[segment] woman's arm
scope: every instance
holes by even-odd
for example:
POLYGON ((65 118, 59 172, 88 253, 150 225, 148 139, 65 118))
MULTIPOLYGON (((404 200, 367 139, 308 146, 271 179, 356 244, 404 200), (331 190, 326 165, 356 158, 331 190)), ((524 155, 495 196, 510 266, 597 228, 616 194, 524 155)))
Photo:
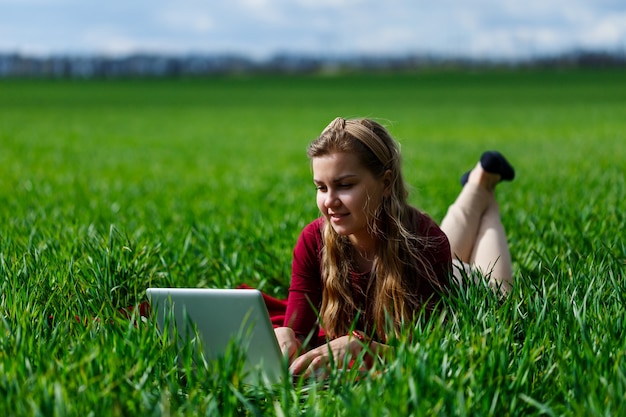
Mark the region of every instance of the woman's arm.
POLYGON ((316 336, 319 330, 317 321, 318 317, 317 312, 321 304, 322 292, 320 259, 321 245, 320 227, 322 220, 316 220, 305 227, 299 237, 294 249, 292 264, 292 273, 286 310, 283 326, 292 328, 297 336, 301 341, 311 335, 316 336))

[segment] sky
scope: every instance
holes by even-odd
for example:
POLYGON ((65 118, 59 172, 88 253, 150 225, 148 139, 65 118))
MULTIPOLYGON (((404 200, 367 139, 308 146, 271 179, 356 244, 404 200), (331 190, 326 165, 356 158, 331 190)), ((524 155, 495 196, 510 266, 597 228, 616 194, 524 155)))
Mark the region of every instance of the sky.
POLYGON ((18 53, 26 55, 72 55, 95 54, 115 56, 137 53, 161 53, 177 55, 235 53, 258 59, 268 58, 277 53, 296 53, 319 56, 433 54, 483 58, 524 58, 582 50, 597 50, 626 53, 626 0, 171 0, 0 0, 0 53, 18 53))

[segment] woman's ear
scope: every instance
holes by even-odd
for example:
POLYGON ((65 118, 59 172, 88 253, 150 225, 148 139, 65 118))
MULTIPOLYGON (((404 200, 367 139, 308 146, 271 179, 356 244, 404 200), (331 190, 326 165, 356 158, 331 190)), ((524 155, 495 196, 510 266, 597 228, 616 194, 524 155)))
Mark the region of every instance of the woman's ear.
POLYGON ((385 172, 382 179, 383 181, 384 189, 383 194, 386 198, 387 197, 391 194, 392 185, 393 181, 393 173, 391 169, 389 169, 385 171, 385 172))

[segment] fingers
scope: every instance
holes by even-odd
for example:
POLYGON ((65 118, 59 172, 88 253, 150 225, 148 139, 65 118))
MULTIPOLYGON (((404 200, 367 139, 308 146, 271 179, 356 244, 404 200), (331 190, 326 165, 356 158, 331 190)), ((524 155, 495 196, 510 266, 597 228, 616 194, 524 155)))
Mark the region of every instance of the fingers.
POLYGON ((328 365, 332 362, 342 361, 345 355, 350 353, 346 350, 349 346, 350 340, 348 337, 342 337, 333 340, 326 344, 318 347, 295 359, 290 368, 294 375, 303 375, 308 377, 314 374, 318 374, 323 370, 327 373, 328 365))
POLYGON ((290 366, 290 370, 292 374, 298 376, 304 373, 304 372, 309 366, 313 360, 317 356, 311 351, 294 359, 290 366))
POLYGON ((312 350, 294 359, 290 367, 291 373, 295 376, 309 378, 314 376, 318 379, 327 377, 329 373, 329 365, 335 366, 342 363, 348 357, 356 357, 363 347, 360 341, 349 336, 342 336, 312 350))
POLYGON ((323 356, 319 356, 313 359, 305 371, 303 377, 308 378, 315 377, 315 379, 320 380, 325 379, 328 375, 330 371, 329 366, 329 362, 328 357, 323 356))
POLYGON ((310 378, 314 376, 317 379, 322 379, 328 376, 330 359, 328 355, 318 352, 312 351, 295 359, 290 367, 290 371, 297 377, 310 378))

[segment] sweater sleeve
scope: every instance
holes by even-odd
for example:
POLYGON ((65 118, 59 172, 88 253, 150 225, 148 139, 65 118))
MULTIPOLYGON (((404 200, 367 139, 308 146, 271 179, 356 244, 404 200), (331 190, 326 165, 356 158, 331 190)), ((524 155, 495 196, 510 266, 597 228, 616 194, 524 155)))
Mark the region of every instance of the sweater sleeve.
POLYGON ((318 324, 318 314, 322 298, 321 268, 320 264, 321 250, 321 233, 322 219, 317 219, 304 228, 299 237, 294 249, 292 265, 292 275, 287 304, 284 326, 291 327, 299 338, 305 338, 312 333, 315 337, 319 329, 318 324))

